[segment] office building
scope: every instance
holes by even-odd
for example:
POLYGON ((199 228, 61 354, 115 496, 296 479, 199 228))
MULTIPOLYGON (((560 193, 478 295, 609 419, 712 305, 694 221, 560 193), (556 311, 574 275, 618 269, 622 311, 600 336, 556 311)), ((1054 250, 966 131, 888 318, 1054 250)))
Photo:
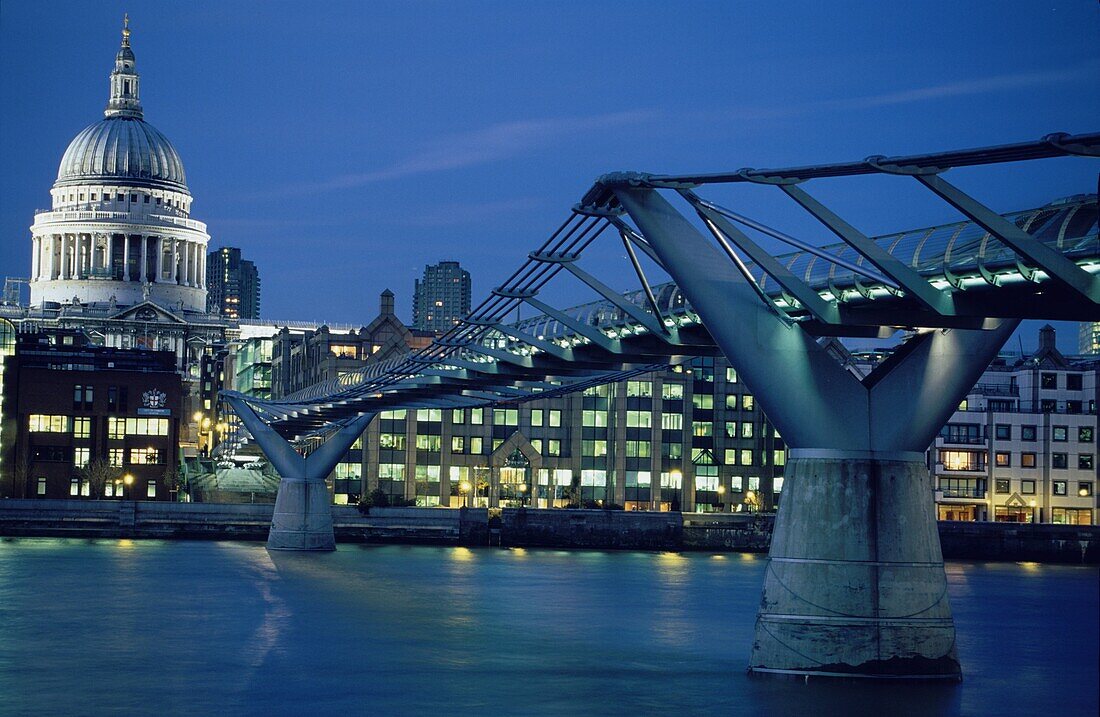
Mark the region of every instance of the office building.
POLYGON ((414 282, 414 296, 413 323, 415 328, 428 331, 443 332, 450 329, 469 314, 471 306, 471 280, 469 272, 461 268, 458 262, 444 261, 434 265, 425 266, 423 277, 414 282))
POLYGON ((937 487, 938 514, 941 520, 1062 523, 1086 525, 1097 524, 1095 484, 1097 479, 1096 453, 1098 381, 1099 361, 1071 363, 1056 350, 1054 329, 1047 325, 1040 332, 1040 347, 1034 355, 1011 361, 1000 358, 987 370, 941 432, 929 456, 937 487))
POLYGON ((99 347, 88 344, 86 336, 79 331, 59 330, 47 333, 18 335, 14 353, 5 359, 1 452, 6 469, 0 495, 21 498, 95 498, 145 500, 172 500, 181 424, 182 384, 172 352, 99 347))
POLYGON ((253 261, 242 259, 240 248, 224 247, 209 253, 207 260, 207 275, 208 279, 207 308, 208 313, 217 314, 229 319, 259 319, 260 303, 260 280, 258 271, 253 261))

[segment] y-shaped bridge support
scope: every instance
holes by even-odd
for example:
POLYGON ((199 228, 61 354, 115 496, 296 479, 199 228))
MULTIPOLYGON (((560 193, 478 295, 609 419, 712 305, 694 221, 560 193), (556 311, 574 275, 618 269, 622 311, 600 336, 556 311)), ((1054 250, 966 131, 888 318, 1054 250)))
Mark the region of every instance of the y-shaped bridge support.
POLYGON ((935 330, 915 336, 862 382, 840 367, 811 336, 767 306, 736 266, 652 188, 616 186, 614 192, 733 365, 745 379, 791 449, 755 633, 750 670, 760 672, 868 677, 958 679, 961 675, 934 511, 933 488, 923 452, 1019 322, 1006 320, 990 330, 935 330))
POLYGON ((302 456, 284 439, 269 426, 241 398, 230 396, 226 398, 281 477, 267 544, 268 550, 295 550, 328 551, 335 550, 332 511, 325 479, 345 453, 366 428, 375 414, 369 413, 362 414, 342 427, 321 446, 307 456, 302 456))

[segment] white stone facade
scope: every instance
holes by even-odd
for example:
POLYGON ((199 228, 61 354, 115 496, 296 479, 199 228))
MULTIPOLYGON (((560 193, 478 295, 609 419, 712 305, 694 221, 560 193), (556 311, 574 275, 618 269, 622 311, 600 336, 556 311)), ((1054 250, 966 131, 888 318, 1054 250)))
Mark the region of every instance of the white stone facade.
POLYGON ((189 218, 192 200, 179 156, 165 136, 144 121, 138 90, 139 82, 127 26, 110 80, 111 94, 104 118, 81 131, 65 151, 52 192, 52 209, 37 212, 32 227, 31 306, 50 310, 66 305, 131 306, 148 301, 176 312, 206 312, 206 258, 209 241, 205 223, 189 218))

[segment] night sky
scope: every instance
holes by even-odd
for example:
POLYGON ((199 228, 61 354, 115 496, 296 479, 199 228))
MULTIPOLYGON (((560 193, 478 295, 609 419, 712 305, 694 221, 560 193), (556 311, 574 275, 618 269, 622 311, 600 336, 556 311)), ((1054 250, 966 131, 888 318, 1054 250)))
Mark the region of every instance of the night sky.
MULTIPOLYGON (((102 117, 123 13, 129 11, 146 120, 165 133, 181 153, 194 199, 192 217, 207 222, 214 246, 239 246, 261 269, 263 317, 365 324, 376 315, 379 291, 393 289, 400 317, 410 322, 412 285, 425 263, 458 259, 473 275, 475 304, 552 231, 598 175, 610 171, 699 172, 837 161, 1031 140, 1052 132, 1095 132, 1100 114, 1100 6, 1095 0, 996 2, 461 2, 50 2, 0 2, 0 275, 27 276, 34 209, 47 207, 60 156, 78 130, 102 117)), ((810 183, 808 188, 869 235, 956 220, 959 216, 909 179, 873 177, 810 183)), ((948 178, 999 211, 1031 208, 1066 195, 1096 190, 1096 160, 1064 159, 950 172, 948 178)), ((737 187, 702 194, 812 241, 836 241, 773 189, 737 187)), ((634 289, 618 251, 609 244, 584 263, 620 289, 634 289)), ((1059 344, 1073 351, 1072 326, 1062 325, 1059 344)))

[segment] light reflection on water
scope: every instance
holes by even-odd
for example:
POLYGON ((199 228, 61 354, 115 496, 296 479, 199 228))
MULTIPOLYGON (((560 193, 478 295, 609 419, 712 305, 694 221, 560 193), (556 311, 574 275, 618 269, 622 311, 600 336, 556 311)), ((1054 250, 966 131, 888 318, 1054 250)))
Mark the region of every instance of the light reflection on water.
POLYGON ((892 685, 750 678, 744 674, 765 563, 763 556, 344 545, 332 554, 268 553, 260 544, 30 539, 0 540, 0 714, 329 714, 333 713, 546 714, 880 714, 1030 714, 1048 711, 1055 696, 1059 714, 1096 714, 1098 570, 1029 564, 950 563, 948 575, 966 681, 961 685, 892 685))

